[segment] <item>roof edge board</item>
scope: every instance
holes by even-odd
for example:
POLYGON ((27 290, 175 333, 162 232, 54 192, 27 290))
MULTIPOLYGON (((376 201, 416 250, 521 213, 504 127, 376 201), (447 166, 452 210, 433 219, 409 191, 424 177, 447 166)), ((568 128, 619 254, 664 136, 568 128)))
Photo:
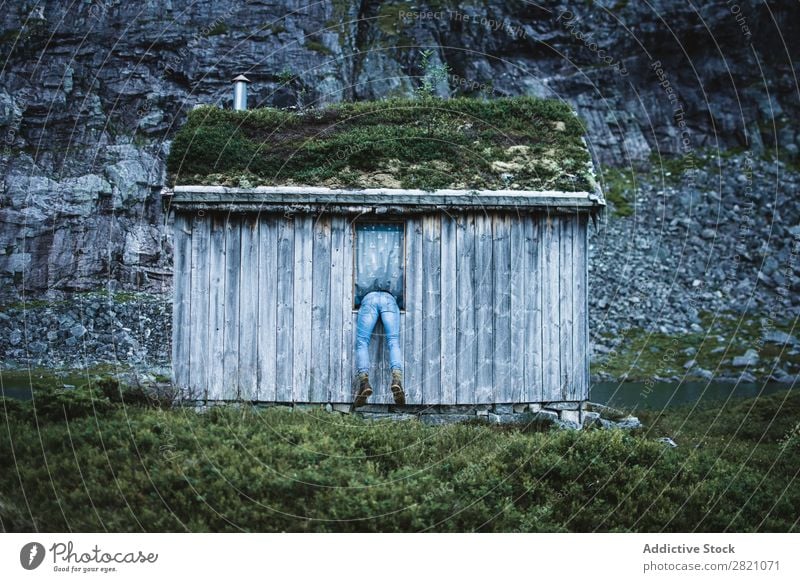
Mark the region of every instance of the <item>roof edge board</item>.
POLYGON ((197 185, 179 185, 165 191, 166 195, 204 195, 211 194, 248 197, 255 198, 259 195, 324 195, 359 196, 386 196, 388 201, 394 196, 443 197, 447 196, 458 197, 495 197, 540 198, 586 199, 599 199, 596 193, 584 191, 571 192, 556 190, 505 190, 443 189, 434 190, 383 188, 348 189, 338 188, 294 186, 264 186, 249 188, 197 185))

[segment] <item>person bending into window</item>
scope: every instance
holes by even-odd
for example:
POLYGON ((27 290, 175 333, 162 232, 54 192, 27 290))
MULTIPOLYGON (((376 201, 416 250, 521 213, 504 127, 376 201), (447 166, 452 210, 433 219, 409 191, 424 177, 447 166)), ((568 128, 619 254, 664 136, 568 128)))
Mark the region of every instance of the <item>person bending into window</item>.
POLYGON ((373 291, 366 294, 361 302, 357 319, 355 351, 356 369, 358 381, 358 391, 354 404, 354 408, 365 405, 369 397, 373 392, 369 382, 369 346, 372 333, 379 317, 383 323, 392 376, 391 389, 396 404, 401 405, 405 404, 405 395, 402 385, 402 354, 400 346, 400 312, 396 299, 391 293, 384 291, 373 291))

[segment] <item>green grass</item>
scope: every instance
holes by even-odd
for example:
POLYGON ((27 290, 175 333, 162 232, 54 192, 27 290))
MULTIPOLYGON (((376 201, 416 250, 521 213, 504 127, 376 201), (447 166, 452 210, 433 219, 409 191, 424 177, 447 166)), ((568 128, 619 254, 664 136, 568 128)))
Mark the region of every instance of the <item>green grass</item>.
POLYGON ((82 387, 93 382, 104 381, 117 373, 129 371, 129 367, 118 364, 98 364, 91 367, 81 369, 77 368, 66 368, 62 369, 48 368, 36 368, 8 369, 0 370, 0 378, 5 388, 14 387, 26 387, 31 386, 35 389, 45 390, 49 387, 67 385, 82 387))
POLYGON ((14 401, 0 402, 6 426, 0 444, 0 522, 6 531, 556 531, 797 531, 800 491, 793 484, 800 461, 797 420, 800 415, 800 395, 787 393, 695 410, 678 409, 645 419, 653 428, 633 434, 618 431, 538 432, 481 425, 424 426, 414 421, 374 423, 317 410, 264 409, 216 407, 201 415, 191 411, 120 403, 113 387, 71 391, 48 390, 36 397, 37 419, 28 405, 14 401), (672 450, 654 440, 666 434, 681 444, 672 450))
POLYGON ((193 111, 174 139, 168 159, 170 182, 180 184, 263 185, 318 185, 336 187, 475 188, 555 189, 569 191, 592 190, 593 183, 589 171, 589 154, 581 138, 586 129, 568 106, 560 102, 526 97, 486 100, 463 98, 444 100, 435 98, 403 99, 339 104, 328 109, 294 112, 267 108, 239 112, 204 106, 193 111))
POLYGON ((320 41, 315 39, 307 39, 305 44, 305 48, 312 51, 327 55, 333 54, 333 51, 326 46, 320 41))
POLYGON ((623 169, 607 166, 602 168, 601 183, 606 201, 609 205, 609 209, 617 216, 624 217, 631 216, 634 212, 635 207, 636 175, 634 171, 630 169, 623 169))
POLYGON ((215 24, 212 28, 208 30, 204 36, 208 37, 228 34, 229 28, 226 23, 220 21, 215 24))

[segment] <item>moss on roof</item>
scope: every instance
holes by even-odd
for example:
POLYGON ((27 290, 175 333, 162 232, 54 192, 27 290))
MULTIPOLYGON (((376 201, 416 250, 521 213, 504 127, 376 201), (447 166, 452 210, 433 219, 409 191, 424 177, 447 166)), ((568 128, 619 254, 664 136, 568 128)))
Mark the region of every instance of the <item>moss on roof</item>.
POLYGON ((265 108, 240 112, 204 106, 193 110, 173 141, 167 164, 171 184, 240 186, 299 185, 345 187, 504 189, 581 191, 594 189, 589 154, 582 139, 585 129, 568 105, 557 101, 523 97, 488 100, 462 98, 447 100, 428 98, 414 100, 402 99, 338 104, 329 108, 297 112, 265 108))

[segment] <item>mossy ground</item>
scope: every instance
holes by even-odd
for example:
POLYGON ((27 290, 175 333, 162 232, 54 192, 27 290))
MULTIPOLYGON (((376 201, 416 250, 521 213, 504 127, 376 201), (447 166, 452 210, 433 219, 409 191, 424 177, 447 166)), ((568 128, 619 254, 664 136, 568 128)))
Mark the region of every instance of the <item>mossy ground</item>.
POLYGON ((375 422, 314 410, 217 407, 204 412, 115 403, 98 390, 65 394, 56 390, 39 395, 35 421, 29 404, 0 400, 7 431, 0 441, 0 525, 7 531, 714 531, 796 531, 800 492, 793 484, 800 463, 799 394, 791 393, 709 407, 670 410, 646 420, 651 428, 630 434, 619 431, 542 432, 477 425, 426 426, 415 422, 375 422), (667 435, 681 443, 673 450, 654 440, 667 435))
POLYGON ((625 167, 601 166, 598 177, 611 212, 618 217, 628 217, 635 213, 639 184, 644 183, 675 187, 680 187, 687 172, 695 170, 712 170, 721 159, 727 159, 743 153, 743 149, 731 148, 724 150, 717 150, 706 148, 690 155, 679 156, 663 155, 653 152, 646 163, 640 165, 634 164, 625 167))
POLYGON ((733 357, 742 356, 749 349, 756 349, 760 362, 747 368, 748 372, 758 378, 765 379, 775 373, 776 367, 781 367, 788 373, 795 374, 800 373, 800 354, 793 353, 793 346, 780 343, 762 341, 769 332, 778 331, 794 336, 798 333, 797 320, 773 321, 757 317, 744 318, 729 314, 718 314, 700 313, 701 325, 704 331, 684 334, 667 334, 635 328, 623 332, 623 340, 612 354, 596 354, 592 363, 592 373, 603 373, 615 378, 624 378, 629 381, 678 376, 692 378, 697 369, 709 370, 715 377, 736 376, 746 369, 733 365, 733 357), (693 359, 695 364, 687 369, 685 365, 693 359))
POLYGON ((606 200, 609 204, 609 210, 617 216, 622 217, 630 216, 634 213, 636 198, 636 175, 635 171, 612 167, 603 167, 600 177, 601 183, 606 200))
POLYGON ((413 100, 401 99, 340 104, 326 109, 295 112, 266 108, 240 112, 204 106, 193 111, 173 142, 168 160, 168 171, 173 184, 216 184, 248 187, 258 185, 303 185, 341 187, 363 187, 499 189, 549 189, 569 191, 594 190, 588 152, 581 138, 586 128, 565 103, 526 97, 487 100, 463 98, 446 100, 428 97, 413 100))

